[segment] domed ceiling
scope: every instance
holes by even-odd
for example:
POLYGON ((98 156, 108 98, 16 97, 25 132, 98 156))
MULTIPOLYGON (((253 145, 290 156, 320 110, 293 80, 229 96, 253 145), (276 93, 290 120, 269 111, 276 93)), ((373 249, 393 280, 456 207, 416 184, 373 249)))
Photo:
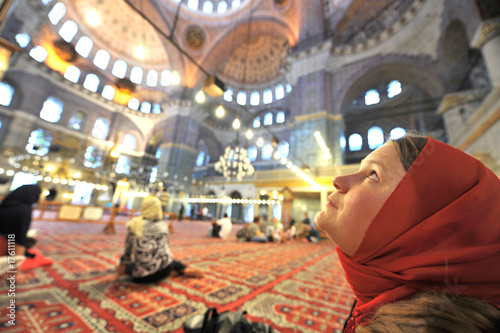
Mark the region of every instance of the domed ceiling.
POLYGON ((268 82, 280 76, 280 65, 286 58, 288 46, 288 41, 279 39, 268 35, 266 36, 260 36, 255 38, 249 42, 243 44, 233 52, 224 65, 219 74, 235 82, 239 82, 247 84, 256 84, 268 82))
POLYGON ((108 51, 115 52, 128 58, 127 60, 132 60, 150 65, 160 65, 167 68, 170 60, 158 33, 123 0, 73 0, 66 3, 70 6, 78 17, 76 19, 80 25, 85 23, 85 29, 92 33, 91 39, 97 39, 108 51))

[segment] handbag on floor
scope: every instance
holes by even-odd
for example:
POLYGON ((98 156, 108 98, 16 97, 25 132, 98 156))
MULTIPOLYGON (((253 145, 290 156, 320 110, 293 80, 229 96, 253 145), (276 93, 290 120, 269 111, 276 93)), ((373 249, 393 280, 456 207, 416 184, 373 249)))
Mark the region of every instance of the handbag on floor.
POLYGON ((204 315, 196 315, 188 319, 184 324, 183 328, 185 333, 272 333, 274 332, 272 327, 266 324, 258 322, 252 322, 245 317, 246 311, 237 311, 233 312, 225 311, 219 314, 215 308, 209 308, 204 315))

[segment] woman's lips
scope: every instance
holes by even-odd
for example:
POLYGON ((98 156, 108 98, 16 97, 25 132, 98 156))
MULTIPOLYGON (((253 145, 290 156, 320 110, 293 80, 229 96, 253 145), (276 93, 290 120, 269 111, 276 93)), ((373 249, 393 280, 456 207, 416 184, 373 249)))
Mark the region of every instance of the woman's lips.
POLYGON ((330 201, 330 200, 326 202, 325 205, 325 206, 334 207, 332 208, 337 208, 337 206, 332 202, 334 201, 330 201))

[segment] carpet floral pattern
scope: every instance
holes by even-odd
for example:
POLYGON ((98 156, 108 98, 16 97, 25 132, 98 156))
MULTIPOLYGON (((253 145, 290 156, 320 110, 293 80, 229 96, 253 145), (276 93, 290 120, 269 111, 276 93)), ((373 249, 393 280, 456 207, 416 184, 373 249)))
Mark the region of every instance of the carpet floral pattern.
POLYGON ((60 222, 34 222, 32 226, 39 234, 36 248, 55 262, 53 266, 36 268, 27 272, 27 281, 15 287, 16 326, 9 324, 7 305, 12 297, 8 296, 9 285, 5 279, 0 282, 0 331, 29 333, 56 332, 182 332, 182 325, 191 315, 203 313, 209 307, 216 307, 219 311, 232 310, 247 310, 249 319, 268 323, 279 332, 340 332, 353 302, 352 293, 345 279, 332 243, 325 240, 317 244, 294 241, 283 244, 263 244, 238 242, 233 234, 242 226, 236 226, 229 240, 207 238, 206 233, 209 226, 207 222, 184 221, 175 223, 176 233, 170 236, 171 246, 176 259, 205 271, 205 277, 198 279, 174 277, 152 284, 136 285, 125 278, 115 282, 100 282, 98 278, 113 273, 122 250, 126 231, 124 225, 117 225, 117 235, 106 235, 102 233, 103 224, 84 224, 60 222))

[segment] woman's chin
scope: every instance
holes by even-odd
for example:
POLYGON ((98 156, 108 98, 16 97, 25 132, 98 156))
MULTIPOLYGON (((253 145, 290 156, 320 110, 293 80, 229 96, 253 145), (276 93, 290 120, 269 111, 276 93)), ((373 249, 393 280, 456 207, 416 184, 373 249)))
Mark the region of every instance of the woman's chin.
POLYGON ((319 212, 315 215, 315 221, 318 227, 324 230, 324 227, 326 227, 326 215, 325 217, 326 212, 324 210, 319 212))

